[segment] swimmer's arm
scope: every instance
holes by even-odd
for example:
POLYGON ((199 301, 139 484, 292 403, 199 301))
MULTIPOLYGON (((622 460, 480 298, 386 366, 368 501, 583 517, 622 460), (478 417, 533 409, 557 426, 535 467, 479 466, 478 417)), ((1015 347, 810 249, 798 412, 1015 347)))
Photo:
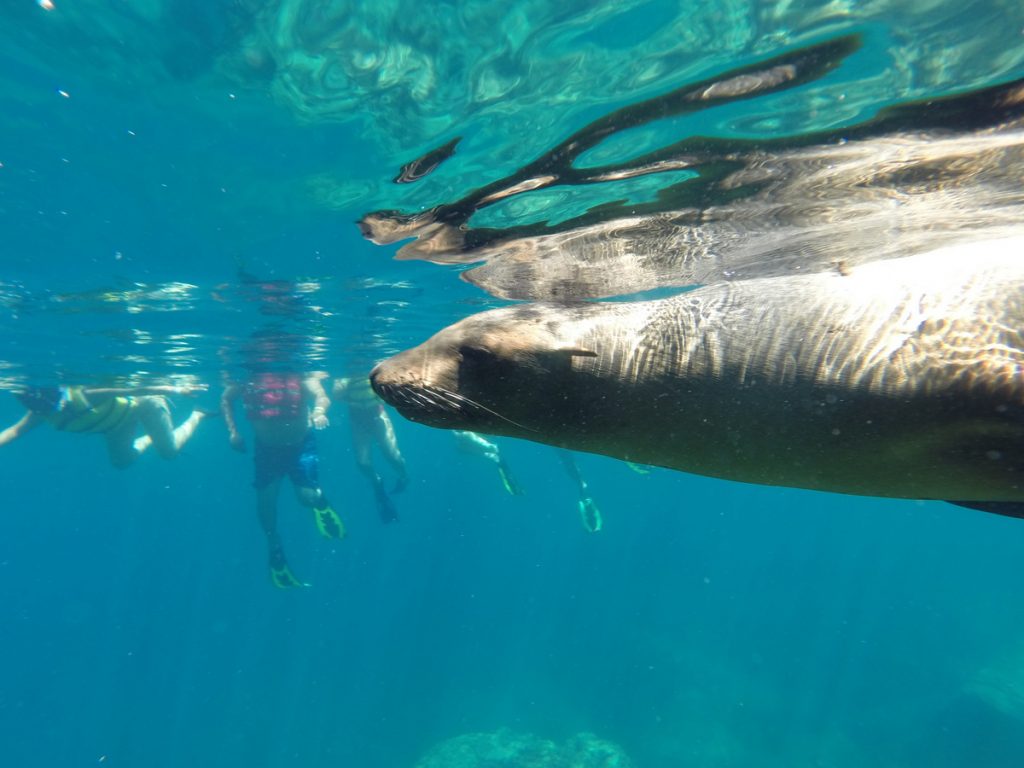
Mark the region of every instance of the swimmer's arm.
POLYGON ((205 386, 192 386, 154 385, 150 386, 119 388, 83 388, 82 392, 86 397, 93 396, 105 397, 159 395, 182 395, 189 396, 205 390, 205 386))
POLYGON ((22 436, 33 429, 44 421, 43 417, 29 411, 16 423, 0 432, 0 445, 6 444, 22 436))
POLYGON ((331 403, 319 378, 310 377, 305 379, 303 383, 307 392, 313 399, 313 406, 310 417, 313 425, 316 429, 322 429, 328 426, 327 413, 331 403))
POLYGON ((458 444, 459 449, 467 454, 478 455, 496 462, 501 462, 500 451, 496 444, 488 440, 481 435, 471 431, 457 430, 452 432, 458 444))
POLYGON ((241 441, 241 437, 239 433, 234 411, 234 401, 241 395, 241 390, 239 386, 235 385, 228 385, 223 392, 220 401, 220 409, 228 432, 229 440, 235 448, 241 441))
POLYGON ((466 448, 475 448, 486 453, 492 452, 497 453, 498 451, 497 445, 475 432, 463 430, 456 430, 453 433, 457 440, 461 441, 466 448))
POLYGON ((351 379, 347 377, 335 379, 332 389, 332 396, 336 399, 344 399, 349 388, 351 379))

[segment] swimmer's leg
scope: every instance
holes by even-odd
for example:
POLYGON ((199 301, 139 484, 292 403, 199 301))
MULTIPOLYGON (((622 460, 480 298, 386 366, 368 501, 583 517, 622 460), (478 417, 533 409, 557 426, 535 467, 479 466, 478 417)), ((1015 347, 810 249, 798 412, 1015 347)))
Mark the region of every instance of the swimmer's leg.
POLYGON ((595 533, 599 532, 603 526, 603 519, 599 508, 589 493, 588 485, 578 467, 573 456, 569 451, 562 449, 556 449, 564 469, 576 485, 578 493, 578 510, 584 527, 588 532, 595 533))
POLYGON ((496 464, 499 475, 505 489, 508 493, 514 496, 519 496, 524 494, 524 490, 511 473, 503 457, 497 454, 496 464))
POLYGON ((299 503, 313 511, 316 525, 320 534, 326 538, 342 539, 347 531, 340 518, 328 502, 318 479, 319 458, 314 433, 310 430, 288 471, 299 503))
POLYGON ((395 434, 393 424, 385 410, 381 407, 376 427, 376 439, 382 453, 397 475, 394 492, 398 493, 404 490, 408 484, 408 477, 405 460, 400 451, 395 434))
POLYGON ((257 441, 254 447, 254 478, 253 485, 257 493, 257 514, 259 523, 267 542, 269 575, 274 586, 281 588, 306 586, 294 576, 288 565, 283 550, 282 542, 277 529, 278 507, 278 500, 281 481, 284 473, 281 466, 281 454, 257 441))
POLYGON ((376 470, 372 463, 370 442, 364 434, 359 433, 358 437, 354 432, 353 437, 353 443, 356 455, 356 463, 361 473, 368 479, 373 489, 379 517, 385 524, 397 521, 398 517, 397 512, 384 486, 383 480, 376 470))
POLYGON ((136 439, 134 449, 139 454, 153 444, 162 458, 169 459, 174 458, 194 433, 197 426, 206 414, 194 409, 181 425, 175 428, 171 419, 170 409, 166 398, 158 396, 145 396, 137 398, 136 411, 146 434, 143 438, 136 439), (147 444, 145 437, 150 439, 147 444))
POLYGON ((257 509, 259 522, 267 541, 269 575, 274 586, 282 589, 305 586, 292 572, 285 557, 280 536, 277 530, 277 505, 281 480, 279 476, 257 490, 257 509))

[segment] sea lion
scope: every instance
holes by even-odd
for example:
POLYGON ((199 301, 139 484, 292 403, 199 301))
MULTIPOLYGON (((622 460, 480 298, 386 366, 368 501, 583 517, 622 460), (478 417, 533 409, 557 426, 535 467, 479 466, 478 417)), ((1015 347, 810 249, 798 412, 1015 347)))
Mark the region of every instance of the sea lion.
POLYGON ((513 436, 632 461, 740 481, 873 496, 955 500, 999 512, 998 503, 1024 501, 1024 235, 947 247, 900 259, 861 264, 808 275, 792 275, 719 283, 657 301, 562 304, 521 304, 470 316, 377 366, 370 376, 375 391, 407 418, 434 426, 513 436))

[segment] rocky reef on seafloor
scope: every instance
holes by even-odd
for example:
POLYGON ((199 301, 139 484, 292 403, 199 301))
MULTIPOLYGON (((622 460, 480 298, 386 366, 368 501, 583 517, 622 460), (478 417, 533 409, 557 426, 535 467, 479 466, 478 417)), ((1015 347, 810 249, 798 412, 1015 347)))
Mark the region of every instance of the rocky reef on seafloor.
POLYGON ((441 742, 432 748, 416 763, 415 768, 632 768, 633 764, 619 746, 589 733, 580 733, 561 743, 524 733, 517 733, 504 728, 494 732, 464 734, 441 742))
POLYGON ((967 681, 964 687, 965 695, 975 697, 993 710, 1016 722, 1018 726, 1024 723, 1024 646, 1013 648, 1001 657, 975 672, 967 681))
POLYGON ((937 707, 929 719, 910 731, 906 750, 920 765, 924 755, 930 768, 957 768, 968 765, 972 768, 1001 768, 1022 764, 1021 757, 1024 752, 1024 646, 1011 644, 1003 653, 993 656, 988 663, 965 676, 962 687, 937 707))

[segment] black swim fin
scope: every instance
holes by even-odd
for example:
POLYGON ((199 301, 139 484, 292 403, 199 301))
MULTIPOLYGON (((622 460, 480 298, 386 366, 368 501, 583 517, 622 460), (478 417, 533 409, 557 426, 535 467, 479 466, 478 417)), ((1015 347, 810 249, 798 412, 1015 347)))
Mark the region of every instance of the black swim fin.
POLYGON ((1024 519, 1024 502, 1012 501, 948 501, 948 503, 967 508, 1015 518, 1024 519))
POLYGON ((376 503, 379 517, 384 524, 387 524, 398 521, 398 515, 395 506, 382 486, 375 486, 375 491, 376 503))

